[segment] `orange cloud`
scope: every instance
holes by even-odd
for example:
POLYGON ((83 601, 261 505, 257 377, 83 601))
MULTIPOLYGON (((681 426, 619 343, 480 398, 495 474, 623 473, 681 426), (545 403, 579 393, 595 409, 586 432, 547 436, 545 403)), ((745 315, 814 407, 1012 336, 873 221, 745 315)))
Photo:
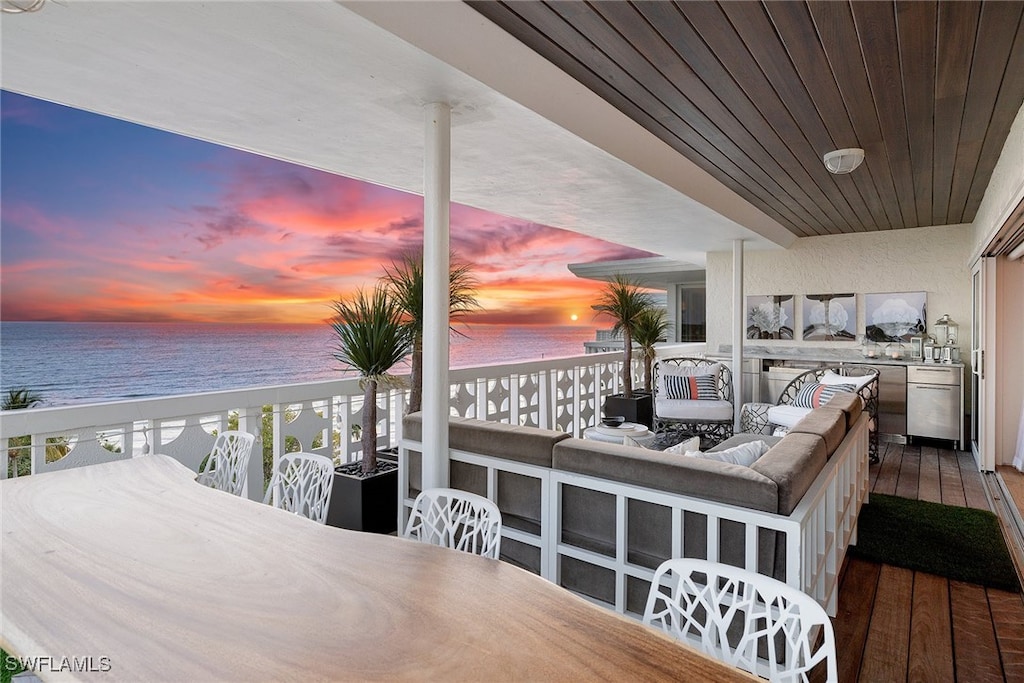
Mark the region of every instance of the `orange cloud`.
MULTIPOLYGON (((88 320, 288 322, 319 322, 329 317, 329 301, 374 283, 393 258, 422 249, 422 201, 420 197, 258 157, 244 157, 203 171, 217 176, 201 186, 220 186, 215 194, 194 197, 170 187, 161 203, 124 208, 122 195, 103 204, 103 189, 91 191, 88 208, 5 196, 2 211, 4 246, 0 276, 0 315, 6 320, 88 320)), ((573 324, 595 324, 591 307, 602 284, 577 279, 565 268, 567 263, 645 255, 641 252, 566 231, 453 204, 450 242, 457 257, 472 264, 480 284, 478 296, 485 309, 468 319, 477 324, 573 324)))

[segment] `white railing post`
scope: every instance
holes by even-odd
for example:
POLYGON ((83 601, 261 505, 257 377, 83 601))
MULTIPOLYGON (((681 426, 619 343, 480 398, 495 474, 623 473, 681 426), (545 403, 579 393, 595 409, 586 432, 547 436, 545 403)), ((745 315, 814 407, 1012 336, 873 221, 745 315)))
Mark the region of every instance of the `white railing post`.
POLYGON ((512 372, 509 376, 509 394, 508 398, 509 406, 509 422, 513 425, 520 425, 520 403, 521 399, 520 382, 520 375, 512 372))
POLYGON ((538 416, 538 427, 551 429, 553 426, 551 416, 552 391, 550 387, 549 377, 552 372, 549 370, 538 372, 538 391, 539 395, 538 416))
POLYGON ((487 379, 480 377, 475 380, 475 401, 476 419, 489 420, 490 416, 487 403, 487 383, 487 379))
POLYGON ((264 474, 263 451, 264 439, 262 417, 262 406, 249 406, 239 410, 238 421, 238 429, 256 436, 248 466, 246 485, 243 495, 253 501, 262 501, 264 492, 264 474))
POLYGON ((286 404, 276 403, 272 403, 272 422, 273 432, 272 439, 273 469, 276 470, 279 460, 285 452, 285 444, 284 431, 286 423, 286 418, 285 414, 286 404))

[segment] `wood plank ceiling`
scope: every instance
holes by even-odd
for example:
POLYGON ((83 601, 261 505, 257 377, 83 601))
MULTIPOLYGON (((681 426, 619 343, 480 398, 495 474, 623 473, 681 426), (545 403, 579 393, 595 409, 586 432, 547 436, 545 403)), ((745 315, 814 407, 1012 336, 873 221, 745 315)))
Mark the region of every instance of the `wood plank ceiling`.
POLYGON ((1024 2, 899 1, 726 2, 471 0, 470 5, 800 236, 952 224, 973 220, 1013 121, 1024 100, 1024 2), (866 152, 865 163, 851 174, 834 176, 825 170, 821 156, 832 149, 861 146, 866 152))

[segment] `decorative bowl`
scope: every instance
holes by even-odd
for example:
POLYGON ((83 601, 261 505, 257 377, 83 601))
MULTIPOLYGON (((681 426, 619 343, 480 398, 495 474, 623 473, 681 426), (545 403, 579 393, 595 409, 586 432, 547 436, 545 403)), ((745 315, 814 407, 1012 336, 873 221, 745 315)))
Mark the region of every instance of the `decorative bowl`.
POLYGON ((622 426, 625 422, 625 417, 621 416, 606 416, 602 418, 602 424, 608 427, 618 427, 622 426))

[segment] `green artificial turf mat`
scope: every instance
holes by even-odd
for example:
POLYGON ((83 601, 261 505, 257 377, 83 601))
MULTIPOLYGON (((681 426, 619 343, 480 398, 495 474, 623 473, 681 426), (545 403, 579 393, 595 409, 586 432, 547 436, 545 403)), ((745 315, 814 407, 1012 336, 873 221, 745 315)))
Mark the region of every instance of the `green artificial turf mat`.
POLYGON ((14 675, 23 671, 23 669, 17 659, 10 655, 0 647, 0 683, 9 683, 14 675))
POLYGON ((969 508, 950 506, 880 494, 871 494, 867 505, 863 506, 858 523, 857 545, 850 548, 851 554, 871 561, 928 573, 948 578, 1020 593, 1021 587, 995 515, 991 512, 969 508))

